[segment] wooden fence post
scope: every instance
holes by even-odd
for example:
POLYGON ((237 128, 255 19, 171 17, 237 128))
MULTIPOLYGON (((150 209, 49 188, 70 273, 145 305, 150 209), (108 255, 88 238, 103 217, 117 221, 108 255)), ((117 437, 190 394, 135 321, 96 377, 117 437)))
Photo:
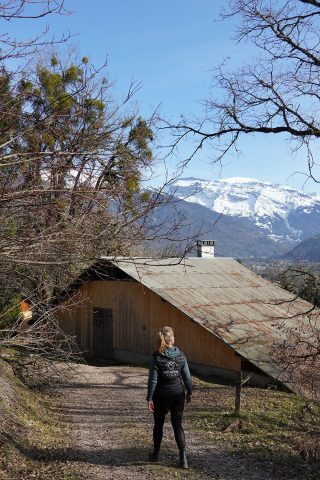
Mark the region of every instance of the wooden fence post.
POLYGON ((249 373, 244 379, 243 377, 243 373, 242 369, 239 373, 239 374, 238 378, 236 382, 235 401, 235 413, 238 417, 240 415, 241 399, 242 386, 252 378, 253 372, 249 373))
POLYGON ((238 417, 240 414, 241 398, 241 394, 243 382, 242 375, 242 369, 239 373, 239 376, 236 382, 235 399, 235 413, 238 417))

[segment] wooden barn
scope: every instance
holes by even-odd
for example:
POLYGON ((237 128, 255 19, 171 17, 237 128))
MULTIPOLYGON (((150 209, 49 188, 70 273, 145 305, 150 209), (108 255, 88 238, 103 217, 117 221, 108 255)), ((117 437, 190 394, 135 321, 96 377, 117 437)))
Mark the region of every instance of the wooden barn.
POLYGON ((61 304, 59 316, 64 330, 75 335, 80 348, 90 356, 136 363, 148 362, 151 354, 155 349, 155 335, 165 324, 174 327, 177 345, 187 354, 191 367, 202 374, 211 374, 230 379, 237 379, 241 371, 250 371, 255 384, 279 383, 281 371, 270 357, 270 352, 276 343, 284 340, 286 329, 299 319, 304 319, 304 313, 310 309, 310 304, 300 299, 294 301, 291 294, 257 275, 233 259, 217 258, 205 256, 182 259, 111 258, 106 257, 84 273, 68 293, 68 299, 61 304))

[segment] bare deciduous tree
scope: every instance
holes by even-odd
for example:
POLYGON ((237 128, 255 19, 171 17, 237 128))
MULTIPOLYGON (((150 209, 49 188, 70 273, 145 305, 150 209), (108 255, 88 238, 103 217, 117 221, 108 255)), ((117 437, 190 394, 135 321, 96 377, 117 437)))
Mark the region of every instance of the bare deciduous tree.
MULTIPOLYGON (((31 63, 14 71, 10 68, 12 57, 25 59, 47 39, 41 35, 31 40, 18 42, 9 33, 3 37, 2 61, 0 72, 0 267, 1 271, 0 290, 3 298, 0 304, 0 350, 11 348, 20 351, 19 362, 20 370, 35 369, 37 357, 41 370, 44 364, 42 359, 68 361, 78 354, 74 341, 62 332, 55 318, 55 304, 60 292, 86 267, 103 255, 131 255, 142 250, 141 243, 170 238, 179 227, 178 223, 156 222, 150 220, 155 208, 171 200, 162 194, 164 185, 157 190, 145 192, 142 185, 152 174, 154 160, 152 151, 153 137, 153 117, 147 120, 140 117, 138 111, 130 107, 130 101, 139 85, 132 82, 124 99, 117 103, 113 97, 112 89, 104 73, 106 65, 96 69, 87 58, 60 60, 59 55, 53 53, 49 61, 41 61, 35 66, 31 63), (27 300, 33 311, 32 323, 28 330, 21 330, 11 319, 21 317, 17 311, 21 297, 27 300)), ((25 18, 39 18, 54 13, 65 13, 63 1, 53 0, 34 2, 16 0, 0 4, 0 20, 21 20, 25 18)))
POLYGON ((284 326, 278 325, 285 338, 282 342, 275 345, 271 353, 272 360, 281 367, 281 380, 291 386, 295 392, 313 400, 319 401, 320 381, 319 366, 320 368, 320 337, 319 314, 315 313, 308 316, 308 320, 298 318, 289 326, 284 326))
POLYGON ((243 66, 235 71, 229 70, 227 62, 221 65, 214 80, 214 86, 210 96, 205 102, 205 115, 195 123, 183 118, 173 128, 177 142, 186 137, 196 141, 196 152, 208 142, 217 150, 216 161, 220 161, 226 153, 237 148, 237 142, 243 135, 258 134, 281 134, 295 142, 294 149, 305 148, 309 176, 315 181, 319 181, 317 167, 319 163, 317 148, 320 135, 319 98, 320 33, 319 32, 320 2, 308 0, 277 0, 272 2, 261 0, 230 0, 230 9, 222 14, 225 19, 235 16, 241 19, 236 35, 237 42, 247 40, 256 46, 260 54, 254 62, 243 66))
MULTIPOLYGON (((64 6, 64 0, 4 0, 0 6, 0 22, 5 25, 4 21, 8 22, 19 22, 27 19, 34 20, 42 19, 52 14, 67 15, 70 13, 64 6)), ((50 45, 62 43, 68 41, 70 37, 69 33, 59 38, 48 38, 49 31, 47 27, 44 27, 43 31, 27 39, 18 37, 7 31, 3 31, 0 37, 0 63, 6 62, 10 59, 22 59, 26 60, 32 55, 46 48, 50 45)))

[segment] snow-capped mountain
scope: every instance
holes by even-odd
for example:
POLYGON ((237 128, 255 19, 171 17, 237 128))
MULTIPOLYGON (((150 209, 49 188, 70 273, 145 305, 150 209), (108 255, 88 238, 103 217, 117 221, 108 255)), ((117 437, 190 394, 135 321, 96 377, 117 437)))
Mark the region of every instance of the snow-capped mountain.
POLYGON ((196 203, 222 214, 234 217, 245 217, 271 238, 281 243, 290 240, 294 243, 320 233, 320 195, 307 194, 289 187, 272 184, 249 178, 235 177, 214 181, 192 178, 178 179, 170 188, 170 193, 177 197, 186 201, 196 203))

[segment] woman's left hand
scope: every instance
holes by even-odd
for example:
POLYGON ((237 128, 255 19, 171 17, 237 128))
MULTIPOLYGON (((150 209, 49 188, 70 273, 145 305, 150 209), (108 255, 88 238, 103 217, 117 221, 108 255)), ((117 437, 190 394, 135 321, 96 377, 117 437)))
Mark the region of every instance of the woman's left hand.
POLYGON ((148 404, 148 410, 153 413, 154 411, 154 405, 153 401, 149 401, 147 402, 148 404))

